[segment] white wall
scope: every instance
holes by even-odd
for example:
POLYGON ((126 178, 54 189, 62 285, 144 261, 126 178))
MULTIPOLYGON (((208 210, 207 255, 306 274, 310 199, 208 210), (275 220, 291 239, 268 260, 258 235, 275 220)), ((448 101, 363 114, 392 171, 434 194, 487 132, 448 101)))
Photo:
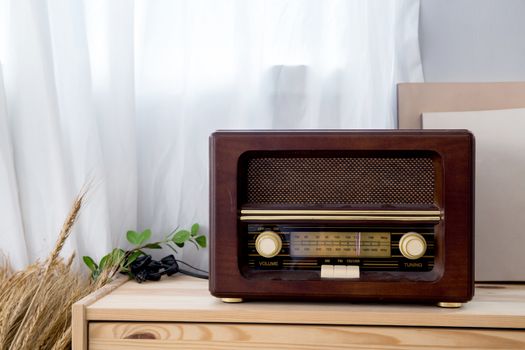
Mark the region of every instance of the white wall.
POLYGON ((430 82, 453 81, 525 81, 525 0, 422 0, 420 12, 420 43, 425 81, 430 82))

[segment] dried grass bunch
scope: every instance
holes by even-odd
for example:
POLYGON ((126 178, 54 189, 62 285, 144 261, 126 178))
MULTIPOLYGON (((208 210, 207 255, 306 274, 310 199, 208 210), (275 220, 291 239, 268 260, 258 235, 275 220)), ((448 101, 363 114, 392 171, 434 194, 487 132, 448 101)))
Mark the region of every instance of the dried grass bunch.
POLYGON ((73 303, 109 282, 118 267, 109 265, 95 284, 86 276, 73 271, 72 266, 74 254, 65 262, 59 255, 64 245, 76 220, 85 196, 85 192, 76 198, 69 214, 61 230, 54 248, 45 261, 32 264, 20 271, 14 272, 10 269, 7 259, 0 260, 0 284, 2 288, 0 292, 0 350, 25 349, 69 349, 71 345, 71 308, 73 303))
MULTIPOLYGON (((5 281, 12 275, 12 272, 8 263, 7 258, 2 257, 0 260, 0 285, 4 285, 5 281)), ((1 308, 1 303, 0 306, 1 308)))

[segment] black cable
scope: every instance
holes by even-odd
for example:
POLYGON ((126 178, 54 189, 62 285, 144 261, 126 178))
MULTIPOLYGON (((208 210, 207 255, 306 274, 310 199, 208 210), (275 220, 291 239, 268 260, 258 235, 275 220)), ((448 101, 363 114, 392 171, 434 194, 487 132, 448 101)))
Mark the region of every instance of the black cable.
POLYGON ((185 265, 191 268, 200 272, 202 272, 206 274, 208 274, 208 271, 203 270, 195 267, 183 261, 179 260, 174 260, 178 263, 184 264, 185 265))
POLYGON ((179 268, 179 272, 182 274, 202 279, 209 279, 208 275, 205 275, 192 272, 185 270, 180 270, 179 268))
POLYGON ((183 274, 198 278, 204 279, 208 279, 209 278, 208 275, 209 275, 208 271, 203 270, 195 267, 185 262, 180 260, 176 260, 176 262, 187 266, 197 271, 204 273, 205 274, 200 274, 186 270, 179 269, 179 271, 183 274))

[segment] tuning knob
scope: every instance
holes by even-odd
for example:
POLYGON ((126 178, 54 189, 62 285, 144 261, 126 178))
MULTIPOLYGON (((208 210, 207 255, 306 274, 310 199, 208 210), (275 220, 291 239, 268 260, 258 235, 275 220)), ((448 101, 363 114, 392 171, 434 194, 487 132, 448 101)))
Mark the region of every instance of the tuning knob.
POLYGON ((264 231, 256 237, 255 245, 257 252, 262 256, 266 258, 271 258, 277 255, 280 251, 282 247, 282 241, 278 234, 272 231, 264 231))
POLYGON ((414 260, 424 256, 427 248, 427 244, 425 238, 421 235, 415 232, 408 232, 402 236, 399 242, 399 249, 402 255, 407 258, 414 260))

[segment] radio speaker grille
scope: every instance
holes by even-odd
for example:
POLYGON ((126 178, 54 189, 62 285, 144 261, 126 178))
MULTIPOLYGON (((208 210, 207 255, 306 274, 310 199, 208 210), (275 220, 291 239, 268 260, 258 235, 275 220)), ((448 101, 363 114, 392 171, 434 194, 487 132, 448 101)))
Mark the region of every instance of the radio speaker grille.
POLYGON ((246 192, 246 201, 250 204, 410 204, 434 204, 435 176, 432 158, 428 157, 389 158, 369 157, 346 157, 342 158, 324 157, 288 157, 250 158, 247 163, 246 192))

